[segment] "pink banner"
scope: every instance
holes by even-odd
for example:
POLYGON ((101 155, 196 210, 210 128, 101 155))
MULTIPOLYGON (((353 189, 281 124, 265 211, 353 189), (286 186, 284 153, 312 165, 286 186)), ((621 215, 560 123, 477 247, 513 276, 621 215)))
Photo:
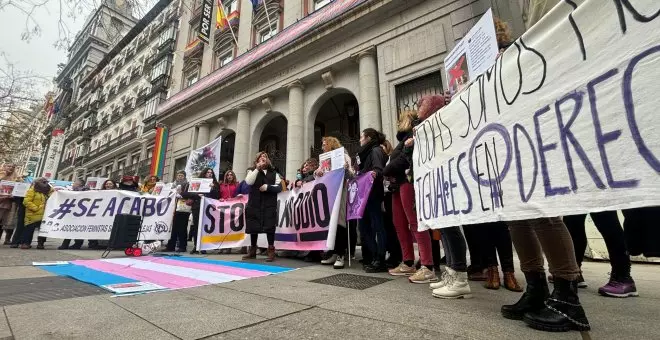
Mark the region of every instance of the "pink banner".
POLYGON ((370 172, 357 176, 357 177, 349 181, 347 187, 348 192, 347 201, 347 219, 350 220, 361 219, 363 215, 367 202, 370 193, 374 182, 374 178, 370 172))

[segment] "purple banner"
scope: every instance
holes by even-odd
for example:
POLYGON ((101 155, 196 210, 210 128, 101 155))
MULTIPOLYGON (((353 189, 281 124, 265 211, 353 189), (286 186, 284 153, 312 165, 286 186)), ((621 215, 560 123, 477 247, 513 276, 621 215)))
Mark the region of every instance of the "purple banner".
POLYGON ((347 219, 350 220, 361 219, 363 215, 367 202, 370 193, 374 182, 374 179, 370 171, 349 181, 347 187, 348 192, 347 195, 347 219))

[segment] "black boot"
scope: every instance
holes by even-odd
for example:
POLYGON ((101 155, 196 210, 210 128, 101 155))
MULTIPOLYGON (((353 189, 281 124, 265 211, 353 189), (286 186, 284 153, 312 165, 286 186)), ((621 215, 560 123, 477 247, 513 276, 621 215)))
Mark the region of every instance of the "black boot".
POLYGON ((14 230, 13 229, 9 229, 4 231, 5 233, 5 238, 4 245, 8 245, 11 244, 11 241, 14 230))
POLYGON ((61 250, 65 250, 69 249, 70 245, 70 239, 65 239, 61 242, 63 243, 56 249, 61 250))
POLYGON ((552 294, 545 302, 546 307, 538 311, 525 313, 523 319, 526 324, 531 327, 539 330, 553 332, 563 332, 572 330, 583 331, 590 331, 590 326, 579 300, 577 293, 577 281, 569 281, 555 276, 554 281, 554 289, 552 294))
POLYGON ((528 272, 524 273, 527 283, 526 289, 519 301, 512 305, 505 305, 501 307, 501 312, 504 318, 515 320, 522 320, 525 313, 538 311, 545 307, 544 302, 549 296, 549 289, 544 272, 528 272))

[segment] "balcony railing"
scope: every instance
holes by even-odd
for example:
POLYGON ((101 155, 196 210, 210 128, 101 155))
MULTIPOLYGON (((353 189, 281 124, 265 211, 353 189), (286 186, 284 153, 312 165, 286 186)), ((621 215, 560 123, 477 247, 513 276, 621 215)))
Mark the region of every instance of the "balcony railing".
POLYGON ((60 162, 59 167, 59 169, 62 169, 72 165, 73 163, 73 158, 68 158, 60 162))
POLYGON ((90 161, 94 160, 99 156, 132 140, 138 137, 138 130, 139 129, 135 128, 117 137, 102 145, 88 154, 85 159, 86 163, 90 161))

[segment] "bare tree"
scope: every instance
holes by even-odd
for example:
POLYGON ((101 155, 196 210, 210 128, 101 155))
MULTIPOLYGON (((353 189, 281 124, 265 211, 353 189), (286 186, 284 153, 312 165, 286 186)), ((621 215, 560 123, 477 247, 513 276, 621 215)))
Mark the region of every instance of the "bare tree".
POLYGON ((44 87, 44 82, 49 81, 28 71, 20 71, 8 60, 4 54, 0 54, 0 160, 10 161, 13 156, 25 149, 30 142, 37 142, 41 135, 37 131, 45 122, 39 120, 34 111, 43 108, 44 100, 39 94, 39 89, 44 87))

